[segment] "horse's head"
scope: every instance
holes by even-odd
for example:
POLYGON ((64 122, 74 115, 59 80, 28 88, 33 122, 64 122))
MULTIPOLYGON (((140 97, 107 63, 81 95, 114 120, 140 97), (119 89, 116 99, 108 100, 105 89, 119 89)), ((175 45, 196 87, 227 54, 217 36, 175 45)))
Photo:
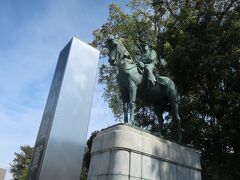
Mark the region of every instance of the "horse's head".
POLYGON ((111 64, 109 65, 116 66, 117 62, 116 63, 117 59, 117 54, 118 52, 116 48, 117 48, 118 43, 116 39, 112 36, 110 36, 105 42, 105 46, 109 51, 109 58, 108 62, 111 64))
POLYGON ((132 67, 133 62, 134 63, 129 53, 122 43, 120 39, 115 38, 112 36, 110 36, 105 43, 105 47, 108 48, 109 52, 109 63, 113 66, 121 66, 121 69, 124 65, 124 67, 128 67, 129 62, 130 63, 132 67))

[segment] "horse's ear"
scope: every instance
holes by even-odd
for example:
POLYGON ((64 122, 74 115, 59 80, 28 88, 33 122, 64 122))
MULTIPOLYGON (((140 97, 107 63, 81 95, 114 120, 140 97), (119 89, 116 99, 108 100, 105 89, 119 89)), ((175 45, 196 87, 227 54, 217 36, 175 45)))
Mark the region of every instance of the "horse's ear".
POLYGON ((111 40, 109 39, 107 39, 104 43, 104 47, 107 48, 109 48, 109 45, 111 40))
POLYGON ((104 48, 108 48, 108 44, 105 40, 103 47, 104 48))

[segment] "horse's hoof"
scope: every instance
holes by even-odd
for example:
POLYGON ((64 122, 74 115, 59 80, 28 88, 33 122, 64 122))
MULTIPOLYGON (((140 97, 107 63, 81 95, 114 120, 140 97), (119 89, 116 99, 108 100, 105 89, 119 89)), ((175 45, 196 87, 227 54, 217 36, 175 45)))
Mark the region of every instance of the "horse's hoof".
POLYGON ((129 121, 127 124, 131 126, 134 126, 134 124, 135 126, 134 121, 129 121))
POLYGON ((181 144, 182 142, 182 137, 180 136, 179 138, 178 136, 177 143, 181 144))

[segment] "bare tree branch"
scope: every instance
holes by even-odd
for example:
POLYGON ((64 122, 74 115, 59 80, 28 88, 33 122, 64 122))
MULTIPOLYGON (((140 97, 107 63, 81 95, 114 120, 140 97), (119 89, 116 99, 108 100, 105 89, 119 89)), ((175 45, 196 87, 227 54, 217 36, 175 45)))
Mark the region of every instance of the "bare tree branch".
POLYGON ((172 10, 168 1, 169 0, 165 0, 166 7, 167 9, 174 18, 178 17, 176 16, 178 15, 174 14, 172 10))
POLYGON ((227 13, 232 6, 237 0, 231 0, 229 4, 226 8, 220 15, 218 18, 219 21, 221 21, 226 13, 227 13))

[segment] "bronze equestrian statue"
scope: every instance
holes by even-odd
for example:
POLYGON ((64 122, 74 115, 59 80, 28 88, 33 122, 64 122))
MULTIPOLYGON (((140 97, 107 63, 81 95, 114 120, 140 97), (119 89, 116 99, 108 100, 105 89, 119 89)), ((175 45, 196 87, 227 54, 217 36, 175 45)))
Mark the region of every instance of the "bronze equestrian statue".
POLYGON ((123 101, 124 123, 134 124, 134 116, 136 105, 135 105, 137 97, 147 105, 154 107, 154 111, 157 116, 159 125, 159 134, 161 135, 164 120, 162 115, 164 111, 171 109, 173 120, 177 126, 177 141, 180 142, 181 140, 181 125, 178 110, 179 99, 176 87, 174 83, 170 78, 162 76, 156 76, 156 77, 152 74, 156 61, 156 53, 150 51, 149 47, 145 47, 144 55, 143 56, 138 63, 135 63, 129 53, 119 39, 114 38, 111 35, 106 42, 106 46, 109 51, 109 63, 113 66, 117 66, 118 68, 117 82, 119 86, 122 100, 123 101), (128 109, 130 112, 130 119, 128 119, 128 109), (152 63, 149 68, 147 66, 152 63), (136 65, 140 63, 140 66, 136 65))

